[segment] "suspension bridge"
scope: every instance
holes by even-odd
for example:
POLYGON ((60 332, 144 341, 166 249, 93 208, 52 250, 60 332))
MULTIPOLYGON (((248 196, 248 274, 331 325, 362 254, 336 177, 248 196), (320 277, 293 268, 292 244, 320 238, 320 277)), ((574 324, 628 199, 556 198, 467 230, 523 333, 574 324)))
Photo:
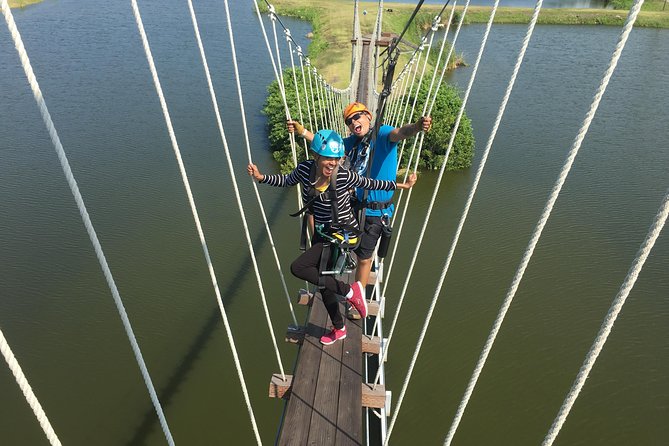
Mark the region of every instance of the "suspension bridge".
MULTIPOLYGON (((385 337, 381 317, 384 314, 387 278, 391 273, 399 244, 395 244, 387 260, 378 260, 374 284, 368 292, 374 318, 366 323, 348 321, 349 337, 345 341, 324 349, 317 340, 327 327, 327 316, 322 305, 312 305, 307 323, 300 324, 292 308, 292 295, 284 279, 279 255, 272 240, 272 231, 263 210, 264 221, 293 321, 285 337, 301 346, 294 375, 285 370, 277 345, 277 334, 283 333, 283 322, 271 320, 238 186, 233 174, 233 184, 268 327, 276 354, 277 372, 270 378, 270 393, 288 400, 277 438, 277 444, 370 444, 370 438, 389 444, 402 404, 460 235, 543 3, 538 0, 469 196, 448 253, 402 389, 394 389, 398 397, 393 403, 384 385, 383 369, 409 283, 492 24, 498 2, 492 8, 481 48, 454 124, 446 154, 389 331, 385 337)), ((400 126, 412 115, 430 115, 445 69, 433 71, 425 77, 430 51, 438 52, 437 66, 448 63, 464 20, 469 2, 466 3, 457 21, 454 19, 455 4, 448 11, 448 1, 419 47, 395 79, 384 79, 394 83, 385 85, 386 91, 376 92, 379 80, 377 68, 383 65, 381 46, 394 44, 381 34, 383 2, 380 2, 373 36, 364 38, 360 31, 357 1, 354 3, 351 85, 341 91, 326 83, 269 4, 272 30, 266 31, 258 5, 254 3, 275 76, 281 88, 287 120, 297 105, 298 118, 312 128, 333 128, 344 134, 346 130, 339 113, 348 101, 357 100, 376 105, 375 113, 400 126), (428 99, 423 110, 415 110, 412 92, 429 83, 428 99), (455 28, 451 44, 446 44, 447 30, 440 45, 432 45, 440 22, 455 28), (293 78, 283 78, 281 54, 289 54, 293 78), (284 90, 288 82, 299 92, 296 104, 289 104, 284 90)), ((592 103, 557 179, 471 377, 443 444, 451 443, 509 308, 608 84, 643 1, 635 1, 592 103)), ((42 116, 116 304, 167 443, 175 444, 165 415, 123 305, 123 302, 6 0, 2 0, 2 11, 42 116)), ((544 444, 553 444, 611 331, 614 323, 667 219, 669 195, 665 196, 636 257, 552 426, 549 427, 544 444)), ((233 357, 257 445, 262 444, 246 382, 172 122, 142 20, 139 1, 131 2, 142 44, 190 205, 233 357)), ((2 332, 0 349, 51 445, 62 444, 2 332)), ((230 172, 240 169, 233 167, 205 52, 199 36, 197 14, 191 0, 188 3, 230 172)), ((411 198, 411 189, 406 197, 399 195, 397 205, 396 240, 400 238, 411 198)), ((243 94, 237 71, 233 24, 227 19, 241 111, 246 130, 243 94)), ((413 139, 408 171, 417 171, 424 134, 413 139)), ((302 304, 318 301, 319 295, 313 291, 301 293, 302 304)), ((298 142, 290 137, 294 162, 301 158, 298 142)), ((263 209, 261 194, 253 185, 260 208, 263 209)), ((249 161, 252 159, 247 135, 245 140, 249 161)))

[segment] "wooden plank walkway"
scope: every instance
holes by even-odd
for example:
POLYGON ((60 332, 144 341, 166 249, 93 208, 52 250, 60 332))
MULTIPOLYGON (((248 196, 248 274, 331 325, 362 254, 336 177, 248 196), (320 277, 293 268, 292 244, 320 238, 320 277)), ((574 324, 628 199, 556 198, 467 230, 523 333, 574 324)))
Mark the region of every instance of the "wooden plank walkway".
POLYGON ((306 327, 292 384, 278 444, 283 445, 362 445, 362 334, 360 321, 347 320, 347 338, 330 346, 323 346, 320 342, 320 337, 332 326, 321 300, 320 294, 316 293, 306 327))

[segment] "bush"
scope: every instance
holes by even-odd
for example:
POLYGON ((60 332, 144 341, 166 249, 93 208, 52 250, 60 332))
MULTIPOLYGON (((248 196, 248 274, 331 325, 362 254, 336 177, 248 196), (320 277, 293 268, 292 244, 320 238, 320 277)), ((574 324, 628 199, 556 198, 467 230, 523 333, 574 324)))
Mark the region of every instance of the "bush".
MULTIPOLYGON (((424 138, 419 167, 425 169, 437 169, 441 167, 458 111, 462 102, 456 88, 444 82, 440 89, 432 112, 433 122, 432 128, 424 138)), ((268 88, 268 94, 263 111, 268 118, 268 128, 270 147, 274 157, 280 165, 281 171, 285 173, 291 171, 295 167, 286 126, 285 111, 278 84, 275 80, 268 88)), ((447 165, 447 170, 455 170, 471 167, 474 152, 474 139, 470 119, 463 115, 447 165)), ((287 101, 292 119, 298 119, 297 97, 295 92, 291 69, 285 69, 284 74, 287 101)), ((418 94, 415 116, 404 119, 406 123, 415 122, 423 109, 429 82, 424 82, 418 94)), ((408 161, 412 140, 408 140, 400 165, 405 166, 408 161)), ((305 159, 301 138, 297 137, 297 156, 298 162, 305 159)), ((309 128, 305 100, 301 95, 302 112, 304 116, 305 126, 309 128)), ((302 84, 301 71, 297 70, 298 85, 302 94, 302 84)), ((316 109, 318 123, 320 121, 320 110, 316 109)), ((409 97, 410 105, 414 97, 409 97)))

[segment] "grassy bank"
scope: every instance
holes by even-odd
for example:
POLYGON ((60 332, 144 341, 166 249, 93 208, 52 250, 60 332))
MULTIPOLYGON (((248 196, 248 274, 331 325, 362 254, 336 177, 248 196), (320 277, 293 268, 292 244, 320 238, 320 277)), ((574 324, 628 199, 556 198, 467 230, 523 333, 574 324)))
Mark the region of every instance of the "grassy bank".
POLYGON ((22 8, 32 4, 39 3, 43 0, 9 0, 8 3, 11 9, 12 8, 22 8))
MULTIPOLYGON (((310 22, 314 32, 314 38, 308 49, 308 53, 321 73, 332 84, 338 87, 347 86, 350 67, 352 26, 353 22, 353 2, 348 0, 275 0, 272 2, 279 14, 301 18, 310 22)), ((538 23, 548 25, 603 25, 622 26, 626 17, 626 10, 580 9, 542 9, 538 23)), ((662 11, 663 0, 647 0, 635 24, 644 27, 669 28, 669 9, 662 11)), ((383 18, 385 31, 402 31, 416 4, 406 4, 386 3, 383 18)), ((416 25, 407 32, 406 39, 417 43, 434 16, 441 10, 441 5, 424 5, 416 18, 416 25)), ((500 7, 496 13, 495 24, 526 24, 530 20, 533 10, 529 8, 500 7)), ((377 2, 363 2, 360 6, 361 11, 366 9, 369 13, 360 17, 363 34, 372 32, 376 16, 377 2)), ((467 24, 486 23, 490 13, 490 7, 470 7, 465 20, 467 24)), ((463 9, 459 6, 456 11, 463 9)))

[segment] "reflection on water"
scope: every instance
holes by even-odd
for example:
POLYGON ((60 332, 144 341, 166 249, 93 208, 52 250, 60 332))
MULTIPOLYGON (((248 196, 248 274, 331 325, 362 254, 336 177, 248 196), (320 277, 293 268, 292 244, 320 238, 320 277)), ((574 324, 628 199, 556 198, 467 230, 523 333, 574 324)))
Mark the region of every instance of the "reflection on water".
MULTIPOLYGON (((176 441, 182 444, 249 443, 253 435, 217 306, 130 7, 123 2, 62 0, 14 11, 28 51, 113 272, 176 441)), ((530 265, 455 439, 460 444, 537 445, 546 433, 649 226, 669 182, 669 149, 665 136, 669 54, 667 30, 635 29, 530 265)), ((0 195, 3 209, 0 227, 0 325, 63 442, 72 445, 161 445, 165 442, 110 296, 4 26, 0 27, 0 195)), ((538 26, 481 182, 394 433, 393 444, 441 444, 488 331, 615 44, 618 30, 613 27, 538 26)), ((281 403, 266 398, 268 377, 277 371, 223 153, 185 1, 139 2, 236 341, 263 440, 271 443, 281 412, 281 403)), ((669 239, 663 234, 658 241, 560 438, 565 444, 662 444, 669 434, 669 323, 669 239)), ((291 320, 244 167, 247 159, 221 1, 203 0, 195 5, 261 269, 277 336, 291 320)), ((430 240, 422 249, 388 362, 388 388, 398 392, 475 170, 447 173, 428 231, 430 240)), ((245 2, 231 2, 254 161, 267 171, 277 168, 266 148, 265 119, 260 112, 273 72, 252 10, 245 2)), ((525 30, 523 26, 494 27, 468 105, 480 157, 525 30)), ((7 367, 0 367, 0 429, 3 445, 43 445, 45 439, 7 367)), ((416 187, 388 294, 388 316, 393 312, 436 175, 425 171, 416 187)), ((295 192, 266 188, 261 191, 284 268, 298 253, 298 223, 287 214, 295 210, 295 192)), ((474 60, 484 27, 474 24, 463 29, 457 51, 474 60)), ((306 24, 282 18, 305 46, 306 24)), ((290 370, 296 353, 292 345, 280 345, 284 366, 290 370)), ((472 67, 457 70, 450 80, 463 89, 472 67)), ((290 289, 304 285, 288 276, 290 289)))

